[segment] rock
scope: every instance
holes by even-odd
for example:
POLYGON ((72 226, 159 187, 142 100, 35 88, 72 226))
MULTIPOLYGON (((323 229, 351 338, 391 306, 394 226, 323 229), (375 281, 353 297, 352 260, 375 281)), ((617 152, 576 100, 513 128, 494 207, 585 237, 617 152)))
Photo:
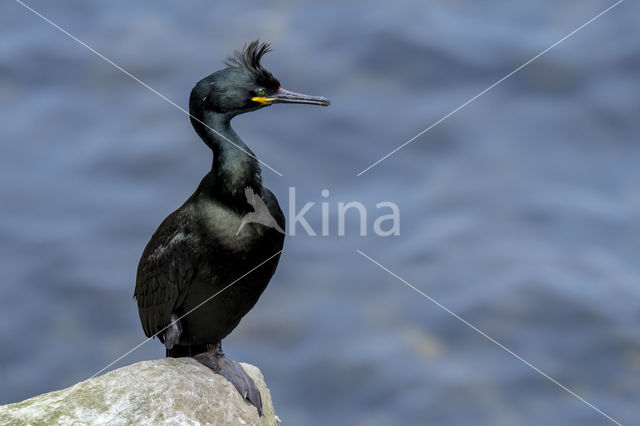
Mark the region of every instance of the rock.
POLYGON ((264 416, 259 417, 256 408, 244 400, 228 380, 190 358, 165 358, 157 360, 140 362, 79 383, 69 388, 40 395, 18 403, 0 406, 0 424, 31 424, 35 425, 62 424, 101 424, 118 425, 133 424, 137 425, 182 424, 193 425, 204 424, 243 424, 275 426, 280 422, 274 411, 270 393, 258 368, 248 364, 241 364, 247 373, 252 377, 261 392, 264 416))

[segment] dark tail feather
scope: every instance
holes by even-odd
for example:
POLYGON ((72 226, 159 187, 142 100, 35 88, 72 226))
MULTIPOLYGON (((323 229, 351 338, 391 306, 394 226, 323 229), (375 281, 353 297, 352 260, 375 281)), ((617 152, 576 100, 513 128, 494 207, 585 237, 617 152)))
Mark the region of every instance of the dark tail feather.
POLYGON ((166 357, 170 357, 174 358, 195 356, 196 355, 208 351, 210 345, 205 344, 201 345, 192 345, 188 346, 182 345, 174 345, 172 349, 166 349, 166 357))

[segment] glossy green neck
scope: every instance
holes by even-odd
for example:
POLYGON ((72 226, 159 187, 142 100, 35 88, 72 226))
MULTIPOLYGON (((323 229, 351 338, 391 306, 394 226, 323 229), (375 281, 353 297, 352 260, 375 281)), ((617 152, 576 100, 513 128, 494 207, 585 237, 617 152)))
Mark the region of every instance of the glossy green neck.
POLYGON ((213 160, 211 173, 215 179, 213 190, 218 194, 244 197, 244 191, 246 187, 252 187, 256 192, 262 187, 261 170, 254 154, 239 137, 231 127, 230 122, 230 117, 226 115, 208 111, 203 114, 203 122, 207 125, 196 129, 204 141, 213 150, 213 160))

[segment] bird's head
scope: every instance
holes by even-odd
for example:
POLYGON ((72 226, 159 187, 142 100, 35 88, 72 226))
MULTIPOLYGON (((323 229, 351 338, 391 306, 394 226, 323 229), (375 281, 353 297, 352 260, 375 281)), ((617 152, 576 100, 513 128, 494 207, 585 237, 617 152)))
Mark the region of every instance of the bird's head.
POLYGON ((198 117, 207 111, 218 113, 230 118, 241 113, 252 111, 276 103, 294 103, 327 106, 331 104, 326 98, 305 95, 288 91, 282 88, 279 81, 268 71, 262 67, 260 62, 263 55, 270 51, 270 45, 257 40, 246 45, 241 51, 237 51, 226 60, 227 68, 218 71, 199 81, 193 89, 190 98, 190 111, 192 115, 198 117))

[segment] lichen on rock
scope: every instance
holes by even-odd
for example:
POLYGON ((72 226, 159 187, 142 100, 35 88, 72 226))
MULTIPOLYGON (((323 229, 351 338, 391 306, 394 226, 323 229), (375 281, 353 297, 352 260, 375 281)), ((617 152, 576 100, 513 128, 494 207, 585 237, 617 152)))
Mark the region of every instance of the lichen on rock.
POLYGON ((0 424, 23 424, 38 425, 63 424, 156 425, 160 424, 187 425, 227 424, 240 425, 244 424, 274 426, 280 422, 275 414, 269 390, 259 369, 249 364, 241 364, 247 373, 253 378, 262 395, 263 417, 259 416, 255 407, 243 399, 232 384, 226 379, 191 358, 165 358, 157 360, 140 362, 76 384, 68 388, 40 395, 18 403, 0 406, 0 424))

